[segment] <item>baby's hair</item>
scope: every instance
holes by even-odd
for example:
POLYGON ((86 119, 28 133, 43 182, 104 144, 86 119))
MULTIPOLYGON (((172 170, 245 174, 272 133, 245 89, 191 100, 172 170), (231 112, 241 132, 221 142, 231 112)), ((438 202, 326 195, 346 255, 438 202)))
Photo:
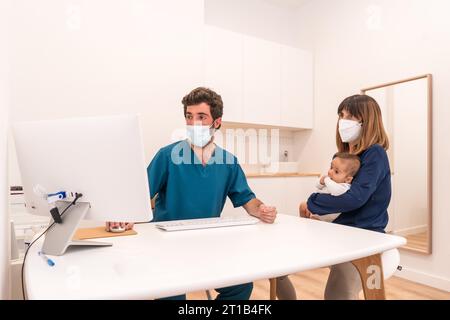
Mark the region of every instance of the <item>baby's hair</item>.
POLYGON ((355 176, 359 169, 361 164, 360 158, 356 155, 345 152, 337 152, 333 157, 333 159, 338 158, 346 160, 348 160, 348 166, 347 171, 350 176, 353 177, 355 176))

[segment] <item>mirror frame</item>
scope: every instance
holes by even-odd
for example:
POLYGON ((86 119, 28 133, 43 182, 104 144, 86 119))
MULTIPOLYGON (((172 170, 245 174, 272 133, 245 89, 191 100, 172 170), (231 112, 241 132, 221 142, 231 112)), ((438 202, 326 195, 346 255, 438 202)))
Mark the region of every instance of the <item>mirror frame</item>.
POLYGON ((427 173, 428 175, 427 184, 428 222, 428 228, 427 226, 428 238, 427 249, 426 251, 406 245, 400 248, 404 250, 428 255, 432 255, 432 232, 433 194, 433 145, 433 132, 432 127, 433 121, 432 116, 433 118, 433 79, 432 74, 428 74, 419 76, 397 81, 387 83, 362 89, 360 94, 366 94, 367 91, 388 87, 398 84, 423 79, 427 79, 428 85, 427 99, 428 109, 427 115, 428 129, 427 127, 428 153, 427 173))

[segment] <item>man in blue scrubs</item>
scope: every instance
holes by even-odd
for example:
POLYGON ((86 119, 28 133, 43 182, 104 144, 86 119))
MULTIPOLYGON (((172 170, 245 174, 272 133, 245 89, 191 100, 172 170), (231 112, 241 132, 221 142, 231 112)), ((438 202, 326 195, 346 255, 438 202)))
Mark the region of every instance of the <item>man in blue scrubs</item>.
MULTIPOLYGON (((214 144, 214 133, 221 125, 223 110, 223 103, 220 95, 207 88, 196 88, 182 99, 186 122, 188 139, 171 144, 159 150, 147 168, 151 197, 154 201, 154 221, 162 221, 199 218, 219 217, 228 196, 235 207, 243 207, 249 214, 258 218, 266 223, 273 223, 277 213, 276 208, 266 206, 257 198, 248 185, 245 175, 235 156, 214 144)), ((219 294, 217 299, 245 300, 250 298, 253 287, 252 283, 216 289, 219 294)), ((173 297, 173 299, 186 299, 185 295, 173 297)))

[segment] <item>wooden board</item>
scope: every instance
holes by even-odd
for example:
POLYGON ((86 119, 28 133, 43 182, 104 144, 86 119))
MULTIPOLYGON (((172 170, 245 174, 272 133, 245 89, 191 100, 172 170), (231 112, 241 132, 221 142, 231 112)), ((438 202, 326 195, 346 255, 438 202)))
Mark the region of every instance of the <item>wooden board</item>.
POLYGON ((109 232, 105 230, 105 226, 99 226, 101 227, 90 228, 86 228, 78 229, 75 234, 73 238, 73 240, 82 240, 100 238, 116 237, 120 236, 124 236, 137 235, 137 232, 134 230, 128 230, 124 232, 120 233, 117 233, 109 232))

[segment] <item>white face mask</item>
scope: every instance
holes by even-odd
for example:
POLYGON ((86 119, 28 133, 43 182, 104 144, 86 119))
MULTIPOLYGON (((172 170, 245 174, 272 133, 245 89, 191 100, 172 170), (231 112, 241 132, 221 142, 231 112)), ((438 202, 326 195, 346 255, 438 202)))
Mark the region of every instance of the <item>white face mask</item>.
POLYGON ((214 129, 212 129, 212 126, 192 125, 187 125, 186 128, 187 136, 191 143, 196 146, 202 148, 208 144, 211 140, 214 134, 214 129))
POLYGON ((357 121, 341 119, 340 121, 339 119, 339 132, 342 142, 347 143, 351 143, 357 140, 360 136, 362 128, 362 123, 361 123, 357 121))

